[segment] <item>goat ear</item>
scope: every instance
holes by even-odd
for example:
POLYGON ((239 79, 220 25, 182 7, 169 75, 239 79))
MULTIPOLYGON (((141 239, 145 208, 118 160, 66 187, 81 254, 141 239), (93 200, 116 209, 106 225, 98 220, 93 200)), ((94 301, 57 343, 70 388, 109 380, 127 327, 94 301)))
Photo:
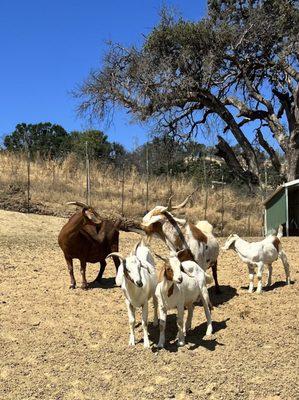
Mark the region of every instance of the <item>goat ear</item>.
POLYGON ((157 279, 158 283, 163 281, 163 279, 165 275, 165 264, 163 264, 163 267, 162 265, 159 269, 158 267, 157 274, 157 279))
POLYGON ((96 224, 100 224, 102 222, 98 217, 93 211, 91 208, 86 209, 84 208, 83 208, 82 213, 90 220, 94 223, 96 224))
POLYGON ((176 255, 180 262, 187 261, 194 261, 194 258, 192 253, 190 249, 183 249, 176 253, 176 255))
POLYGON ((185 273, 187 275, 192 278, 195 278, 195 276, 190 273, 190 272, 185 269, 184 268, 181 263, 181 271, 185 273))
POLYGON ((150 263, 146 261, 142 261, 141 266, 147 270, 149 274, 152 274, 152 267, 153 267, 150 263))

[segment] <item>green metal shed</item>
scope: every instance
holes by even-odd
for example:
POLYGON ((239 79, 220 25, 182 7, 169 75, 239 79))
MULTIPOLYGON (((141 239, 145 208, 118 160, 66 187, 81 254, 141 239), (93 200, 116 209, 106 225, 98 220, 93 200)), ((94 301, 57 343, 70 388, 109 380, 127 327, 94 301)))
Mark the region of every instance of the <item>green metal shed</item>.
POLYGON ((284 226, 284 235, 289 236, 299 236, 299 179, 286 183, 276 189, 272 195, 264 202, 265 210, 264 217, 265 235, 277 229, 280 224, 284 226))

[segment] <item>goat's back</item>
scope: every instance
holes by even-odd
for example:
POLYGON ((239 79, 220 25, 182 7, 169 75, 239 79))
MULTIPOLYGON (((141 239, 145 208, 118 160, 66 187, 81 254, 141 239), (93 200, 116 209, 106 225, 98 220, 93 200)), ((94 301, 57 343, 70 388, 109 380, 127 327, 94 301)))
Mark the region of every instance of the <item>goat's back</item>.
POLYGON ((58 242, 66 258, 73 259, 78 259, 87 262, 93 263, 103 261, 109 253, 118 251, 119 233, 117 229, 115 229, 114 224, 110 221, 103 221, 99 227, 97 233, 97 237, 96 241, 90 234, 88 230, 93 229, 90 225, 85 225, 78 231, 73 232, 69 229, 72 222, 72 216, 66 225, 62 228, 58 237, 58 242))
POLYGON ((213 226, 206 220, 197 221, 197 222, 195 226, 199 229, 206 235, 208 236, 213 234, 213 226))

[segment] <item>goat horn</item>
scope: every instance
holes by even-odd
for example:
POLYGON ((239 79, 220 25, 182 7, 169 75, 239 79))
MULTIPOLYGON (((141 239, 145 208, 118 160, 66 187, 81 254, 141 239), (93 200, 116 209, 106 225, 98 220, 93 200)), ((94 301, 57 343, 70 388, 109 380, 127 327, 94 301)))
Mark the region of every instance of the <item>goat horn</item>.
POLYGON ((89 208, 90 207, 86 204, 81 202, 76 201, 74 202, 68 202, 65 204, 70 205, 74 205, 85 208, 89 208))
POLYGON ((137 233, 137 234, 145 236, 146 235, 145 231, 140 228, 128 227, 127 230, 129 232, 137 233))
POLYGON ((109 258, 110 258, 114 256, 119 258, 119 259, 123 261, 126 259, 118 252, 112 252, 114 253, 110 253, 107 257, 106 255, 106 259, 109 258))
POLYGON ((198 191, 200 187, 199 186, 190 194, 189 194, 183 202, 176 206, 174 206, 170 208, 169 207, 171 198, 169 199, 168 204, 168 211, 179 209, 185 207, 189 200, 190 200, 194 193, 198 191))
POLYGON ((173 199, 174 195, 174 194, 170 196, 168 200, 167 209, 167 210, 171 211, 172 207, 171 206, 171 200, 173 199))
POLYGON ((167 258, 165 258, 156 253, 154 253, 156 257, 160 259, 165 262, 167 261, 167 258))
POLYGON ((131 254, 134 255, 136 255, 137 250, 139 246, 141 243, 141 241, 140 241, 136 243, 133 250, 131 254))

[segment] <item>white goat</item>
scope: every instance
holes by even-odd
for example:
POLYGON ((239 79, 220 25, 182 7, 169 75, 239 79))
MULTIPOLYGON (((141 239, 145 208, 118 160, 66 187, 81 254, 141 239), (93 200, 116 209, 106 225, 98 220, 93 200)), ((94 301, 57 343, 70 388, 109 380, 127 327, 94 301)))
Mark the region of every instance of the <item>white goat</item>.
POLYGON ((220 292, 217 276, 217 259, 219 252, 219 247, 217 241, 212 233, 212 226, 206 221, 200 221, 197 226, 184 219, 175 218, 170 211, 179 209, 185 207, 191 196, 190 194, 180 205, 174 206, 170 206, 170 198, 167 207, 157 206, 144 216, 141 225, 143 230, 149 238, 156 236, 163 240, 174 255, 178 250, 190 249, 194 257, 194 261, 200 265, 205 270, 211 266, 212 268, 216 292, 220 292), (200 226, 204 226, 208 231, 208 236, 201 230, 200 226))
POLYGON ((148 319, 148 300, 153 296, 154 310, 154 325, 158 326, 157 305, 157 301, 155 296, 155 292, 157 281, 155 267, 155 263, 149 249, 143 242, 138 242, 130 256, 125 258, 119 253, 111 253, 108 257, 116 256, 120 258, 121 261, 116 278, 116 284, 120 286, 126 298, 125 301, 127 305, 130 329, 129 345, 135 345, 135 314, 136 308, 142 307, 142 323, 144 335, 144 348, 150 348, 147 325, 148 319))
POLYGON ((224 245, 223 250, 227 250, 232 249, 238 254, 241 260, 247 263, 248 267, 250 284, 249 285, 249 292, 252 293, 254 288, 254 268, 256 265, 258 269, 257 274, 258 280, 257 293, 262 293, 262 275, 265 263, 268 267, 268 275, 267 286, 271 286, 272 270, 272 263, 280 258, 284 266, 286 277, 286 284, 290 283, 290 270, 288 261, 285 252, 283 251, 280 239, 282 236, 282 229, 280 228, 277 236, 273 235, 268 236, 264 239, 262 241, 250 243, 240 238, 236 233, 229 236, 224 245))
POLYGON ((212 321, 209 306, 210 302, 208 292, 206 285, 206 279, 210 277, 193 261, 185 261, 181 262, 177 256, 174 256, 165 261, 159 272, 159 282, 156 289, 156 295, 158 303, 160 322, 160 334, 158 348, 163 348, 165 344, 165 328, 166 324, 167 310, 177 308, 178 343, 179 347, 185 345, 185 334, 191 327, 194 306, 194 302, 201 298, 204 308, 207 321, 207 328, 206 335, 212 334, 212 321), (184 307, 188 308, 188 315, 184 328, 184 307))

